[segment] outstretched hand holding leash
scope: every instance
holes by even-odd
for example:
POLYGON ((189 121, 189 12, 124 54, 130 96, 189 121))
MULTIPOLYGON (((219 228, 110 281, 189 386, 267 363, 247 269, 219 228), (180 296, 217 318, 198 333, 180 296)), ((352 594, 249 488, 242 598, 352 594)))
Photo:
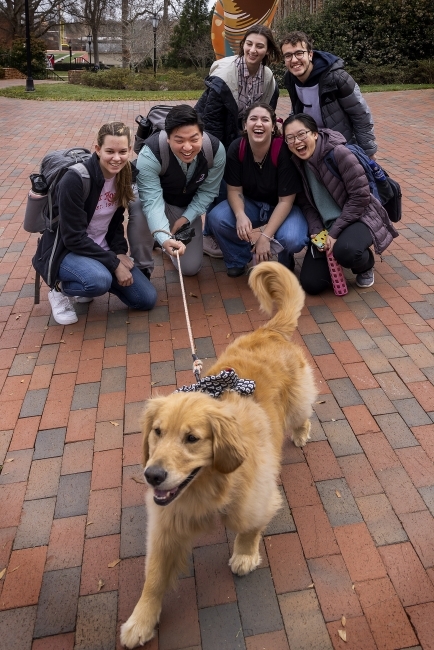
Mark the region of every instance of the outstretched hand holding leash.
POLYGON ((156 230, 151 233, 153 235, 158 232, 162 232, 172 237, 166 241, 161 245, 169 255, 176 255, 181 288, 187 327, 193 359, 193 367, 192 369, 198 383, 200 380, 200 375, 203 364, 201 360, 197 357, 194 342, 189 315, 181 269, 180 258, 185 252, 186 246, 192 239, 195 235, 195 231, 188 222, 173 234, 165 230, 156 230))

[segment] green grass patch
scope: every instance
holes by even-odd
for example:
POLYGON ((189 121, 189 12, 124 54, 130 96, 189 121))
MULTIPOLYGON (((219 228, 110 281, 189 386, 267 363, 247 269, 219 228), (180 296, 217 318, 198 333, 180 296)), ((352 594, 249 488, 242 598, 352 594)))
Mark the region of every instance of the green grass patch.
POLYGON ((13 86, 0 89, 0 96, 21 99, 45 101, 122 101, 134 100, 137 101, 154 100, 158 101, 165 100, 193 100, 197 99, 201 96, 202 92, 197 90, 191 91, 186 90, 170 91, 145 91, 123 90, 110 90, 70 84, 60 82, 47 84, 35 84, 35 92, 25 92, 25 80, 23 80, 23 86, 13 86))
POLYGON ((413 90, 430 89, 434 88, 434 84, 390 84, 384 85, 374 84, 372 85, 362 85, 361 88, 362 92, 366 93, 373 92, 398 91, 413 90))
MULTIPOLYGON (((45 101, 124 101, 134 100, 138 101, 193 100, 197 100, 202 95, 202 90, 153 91, 111 90, 64 83, 35 84, 35 92, 25 92, 25 79, 23 85, 0 88, 0 96, 21 99, 45 101)), ((427 89, 434 88, 434 84, 392 84, 388 85, 368 85, 360 87, 363 93, 376 92, 427 89)), ((286 91, 282 91, 282 97, 286 97, 286 91)))

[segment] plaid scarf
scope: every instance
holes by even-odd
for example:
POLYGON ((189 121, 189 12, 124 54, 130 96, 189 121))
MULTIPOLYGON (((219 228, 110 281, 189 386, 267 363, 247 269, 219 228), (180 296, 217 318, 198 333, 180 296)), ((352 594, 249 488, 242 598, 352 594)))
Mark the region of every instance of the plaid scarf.
POLYGON ((204 392, 209 393, 212 397, 217 398, 226 390, 234 391, 244 395, 252 395, 255 389, 255 382, 252 380, 240 379, 233 369, 229 368, 223 370, 217 375, 208 376, 200 379, 198 383, 189 385, 185 385, 173 392, 204 392))
POLYGON ((255 102, 260 100, 263 94, 264 72, 264 66, 261 64, 255 75, 251 76, 247 67, 244 57, 238 57, 235 62, 238 69, 238 86, 239 90, 238 105, 239 117, 244 113, 245 109, 255 102))

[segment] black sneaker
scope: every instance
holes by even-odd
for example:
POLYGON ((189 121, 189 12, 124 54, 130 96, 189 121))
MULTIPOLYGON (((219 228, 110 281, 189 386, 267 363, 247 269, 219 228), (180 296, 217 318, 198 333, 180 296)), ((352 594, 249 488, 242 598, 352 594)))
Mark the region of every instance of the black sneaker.
POLYGON ((363 273, 356 274, 356 285, 361 288, 366 288, 370 287, 374 285, 374 269, 373 267, 367 271, 363 273))
POLYGON ((230 277, 235 278, 245 274, 246 269, 245 265, 244 267, 236 267, 228 268, 227 271, 227 275, 230 277))
POLYGON ((148 268, 143 268, 139 270, 147 277, 148 281, 149 280, 151 279, 151 270, 148 268))

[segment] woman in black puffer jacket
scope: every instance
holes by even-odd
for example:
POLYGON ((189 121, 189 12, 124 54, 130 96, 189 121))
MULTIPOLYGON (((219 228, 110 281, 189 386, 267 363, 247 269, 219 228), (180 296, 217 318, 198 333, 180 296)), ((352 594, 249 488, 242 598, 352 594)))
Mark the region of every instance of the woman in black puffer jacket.
MULTIPOLYGON (((369 247, 373 246, 376 254, 381 254, 398 234, 389 219, 387 212, 378 200, 372 195, 364 169, 355 156, 345 145, 346 140, 340 133, 326 129, 319 129, 314 119, 304 113, 290 116, 283 124, 284 138, 303 179, 304 191, 297 196, 297 200, 308 222, 309 234, 312 239, 324 229, 328 231, 325 248, 331 251, 339 264, 346 268, 351 268, 356 277, 356 285, 364 288, 374 285, 374 255, 369 247), (323 158, 332 150, 341 179, 334 175, 323 158)), ((325 253, 310 245, 305 256, 299 280, 307 293, 315 294, 332 285, 325 253)))

